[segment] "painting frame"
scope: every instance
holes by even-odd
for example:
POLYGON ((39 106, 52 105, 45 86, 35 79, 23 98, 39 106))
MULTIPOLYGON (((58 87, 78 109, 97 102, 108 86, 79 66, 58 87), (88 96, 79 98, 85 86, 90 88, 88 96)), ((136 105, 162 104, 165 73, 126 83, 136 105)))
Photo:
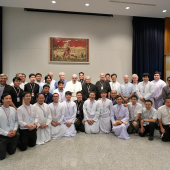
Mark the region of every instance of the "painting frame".
POLYGON ((76 64, 88 64, 90 63, 89 58, 89 38, 75 38, 59 37, 51 36, 49 37, 50 43, 50 52, 49 63, 55 63, 76 64))

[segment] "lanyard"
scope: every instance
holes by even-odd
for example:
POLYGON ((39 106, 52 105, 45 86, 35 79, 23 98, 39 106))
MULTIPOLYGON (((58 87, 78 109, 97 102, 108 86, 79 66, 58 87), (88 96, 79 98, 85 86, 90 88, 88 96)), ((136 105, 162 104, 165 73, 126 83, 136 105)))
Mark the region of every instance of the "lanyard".
POLYGON ((121 109, 122 105, 121 104, 120 108, 119 105, 117 105, 117 112, 118 116, 121 109), (119 107, 119 111, 118 108, 118 106, 119 107))
POLYGON ((151 110, 148 111, 147 109, 147 116, 148 120, 151 112, 151 110))
MULTIPOLYGON (((47 96, 45 99, 45 104, 47 102, 48 98, 48 93, 47 96)), ((44 95, 45 97, 45 94, 44 95)))
POLYGON ((33 94, 34 91, 35 85, 35 82, 33 88, 30 82, 30 86, 33 94))
POLYGON ((80 103, 78 107, 78 101, 76 101, 77 109, 78 110, 79 110, 81 105, 82 101, 80 103))
POLYGON ((56 108, 53 102, 54 113, 56 113, 57 112, 57 109, 58 105, 56 108), (55 112, 55 111, 56 111, 56 112, 55 112))
POLYGON ((26 106, 24 105, 25 108, 29 116, 31 117, 31 105, 30 108, 30 114, 26 106))
POLYGON ((63 92, 62 90, 62 92, 59 90, 58 90, 60 94, 62 100, 63 92))
MULTIPOLYGON (((44 113, 45 113, 45 109, 42 108, 41 105, 40 105, 37 103, 40 108, 43 112, 44 113)), ((43 106, 43 105, 42 104, 42 106, 43 106)))
POLYGON ((106 101, 104 102, 102 101, 103 108, 105 108, 105 105, 106 101))
POLYGON ((20 89, 19 87, 19 92, 16 92, 18 91, 14 88, 16 87, 11 86, 13 87, 17 95, 18 98, 20 93, 20 89))
POLYGON ((9 122, 10 111, 10 107, 9 110, 9 115, 7 114, 4 108, 4 106, 2 106, 2 108, 7 118, 8 122, 9 122))
POLYGON ((87 84, 87 87, 89 93, 90 88, 90 84, 87 84))
POLYGON ((132 113, 134 119, 134 114, 136 107, 136 103, 133 108, 133 104, 132 107, 132 113))
POLYGON ((113 100, 113 98, 111 98, 113 105, 115 103, 116 99, 113 100))
POLYGON ((143 82, 143 90, 145 91, 146 86, 148 82, 146 83, 143 82))
POLYGON ((93 103, 95 103, 90 101, 91 105, 91 109, 93 107, 93 103))
POLYGON ((104 84, 105 83, 100 81, 101 86, 103 87, 104 84))
POLYGON ((70 110, 70 103, 69 105, 67 101, 66 103, 67 105, 67 109, 70 110))

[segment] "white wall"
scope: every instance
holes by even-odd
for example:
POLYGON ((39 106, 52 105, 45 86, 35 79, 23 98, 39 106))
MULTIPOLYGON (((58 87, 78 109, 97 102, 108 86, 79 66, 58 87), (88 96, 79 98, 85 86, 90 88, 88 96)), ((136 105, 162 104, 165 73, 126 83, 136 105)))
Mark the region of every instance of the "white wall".
POLYGON ((3 72, 9 75, 9 81, 10 83, 17 72, 24 72, 27 76, 31 73, 41 72, 45 76, 50 71, 54 72, 54 79, 58 79, 58 73, 62 71, 66 72, 66 79, 70 80, 73 73, 78 73, 81 71, 85 72, 85 75, 90 75, 94 84, 99 78, 100 72, 109 73, 117 73, 119 82, 123 83, 123 75, 127 74, 132 75, 132 18, 123 16, 115 16, 112 18, 108 17, 88 16, 61 14, 27 12, 19 8, 3 8, 3 72), (89 38, 90 42, 89 52, 90 58, 90 64, 51 64, 48 62, 49 58, 49 36, 62 37, 89 38))

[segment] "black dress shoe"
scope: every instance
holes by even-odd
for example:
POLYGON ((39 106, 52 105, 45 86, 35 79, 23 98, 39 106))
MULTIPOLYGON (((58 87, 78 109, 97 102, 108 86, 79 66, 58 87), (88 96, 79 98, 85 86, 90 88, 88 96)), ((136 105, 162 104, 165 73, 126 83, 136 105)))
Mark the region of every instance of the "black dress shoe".
POLYGON ((151 141, 153 140, 153 136, 149 136, 148 140, 151 141))

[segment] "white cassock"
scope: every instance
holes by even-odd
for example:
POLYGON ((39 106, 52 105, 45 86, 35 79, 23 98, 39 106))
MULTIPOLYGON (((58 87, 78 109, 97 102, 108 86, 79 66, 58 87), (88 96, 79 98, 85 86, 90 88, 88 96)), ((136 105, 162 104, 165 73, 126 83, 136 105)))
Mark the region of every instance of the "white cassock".
POLYGON ((88 134, 95 133, 99 133, 99 121, 100 107, 98 102, 94 100, 93 101, 89 100, 87 100, 84 102, 83 109, 84 114, 85 126, 85 132, 88 134), (92 125, 88 124, 87 120, 94 120, 94 123, 92 125))
POLYGON ((153 80, 152 82, 154 85, 155 86, 154 95, 155 101, 154 99, 155 105, 155 109, 157 109, 161 106, 163 105, 163 101, 162 92, 163 87, 167 85, 166 84, 163 80, 159 79, 158 81, 153 80))
POLYGON ((62 104, 64 108, 64 120, 65 132, 64 136, 68 137, 72 137, 76 135, 76 131, 74 123, 75 121, 77 111, 77 107, 75 103, 76 102, 70 101, 66 101, 62 102, 62 104), (70 127, 66 126, 66 122, 70 122, 72 123, 70 127))
POLYGON ((111 100, 107 99, 100 99, 102 100, 98 100, 98 101, 100 108, 99 124, 100 133, 110 133, 111 129, 111 127, 110 116, 113 110, 113 105, 111 100))
POLYGON ((67 82, 65 89, 66 91, 70 91, 72 93, 72 97, 71 100, 73 101, 77 100, 76 94, 77 92, 82 90, 82 86, 80 82, 76 81, 76 83, 71 82, 73 81, 68 81, 70 82, 67 82))
POLYGON ((37 103, 34 104, 36 111, 36 112, 38 116, 37 131, 37 139, 36 144, 44 144, 49 141, 50 141, 51 137, 50 129, 52 117, 51 118, 51 114, 49 106, 45 103, 44 103, 41 105, 40 105, 37 103), (39 126, 42 125, 49 125, 45 128, 43 129, 42 130, 39 126))
POLYGON ((111 89, 112 90, 116 90, 118 95, 120 92, 120 82, 119 84, 116 80, 116 82, 109 82, 111 89))
POLYGON ((65 132, 65 126, 63 122, 64 118, 64 108, 62 104, 60 102, 56 103, 52 102, 54 103, 49 104, 50 112, 51 110, 52 121, 56 123, 58 123, 56 122, 60 123, 59 125, 55 127, 52 124, 51 127, 51 138, 54 139, 59 139, 64 136, 65 132))
POLYGON ((113 106, 113 111, 111 115, 111 119, 113 126, 112 131, 113 129, 114 134, 118 137, 124 139, 129 139, 129 134, 127 133, 127 129, 129 125, 129 112, 127 107, 123 107, 125 106, 123 104, 119 105, 118 104, 113 106), (121 125, 115 126, 113 125, 115 124, 117 120, 121 120, 123 123, 121 125))
POLYGON ((63 90, 59 90, 59 88, 58 88, 54 90, 52 94, 57 93, 59 94, 59 102, 61 103, 66 100, 65 95, 66 90, 64 88, 63 90))
POLYGON ((142 104, 142 107, 145 107, 145 103, 140 100, 141 97, 145 99, 146 100, 151 100, 153 103, 152 107, 154 107, 154 98, 153 100, 154 94, 154 90, 155 88, 153 83, 149 81, 146 83, 143 81, 141 82, 137 85, 136 92, 137 95, 139 99, 138 100, 139 103, 142 104))

